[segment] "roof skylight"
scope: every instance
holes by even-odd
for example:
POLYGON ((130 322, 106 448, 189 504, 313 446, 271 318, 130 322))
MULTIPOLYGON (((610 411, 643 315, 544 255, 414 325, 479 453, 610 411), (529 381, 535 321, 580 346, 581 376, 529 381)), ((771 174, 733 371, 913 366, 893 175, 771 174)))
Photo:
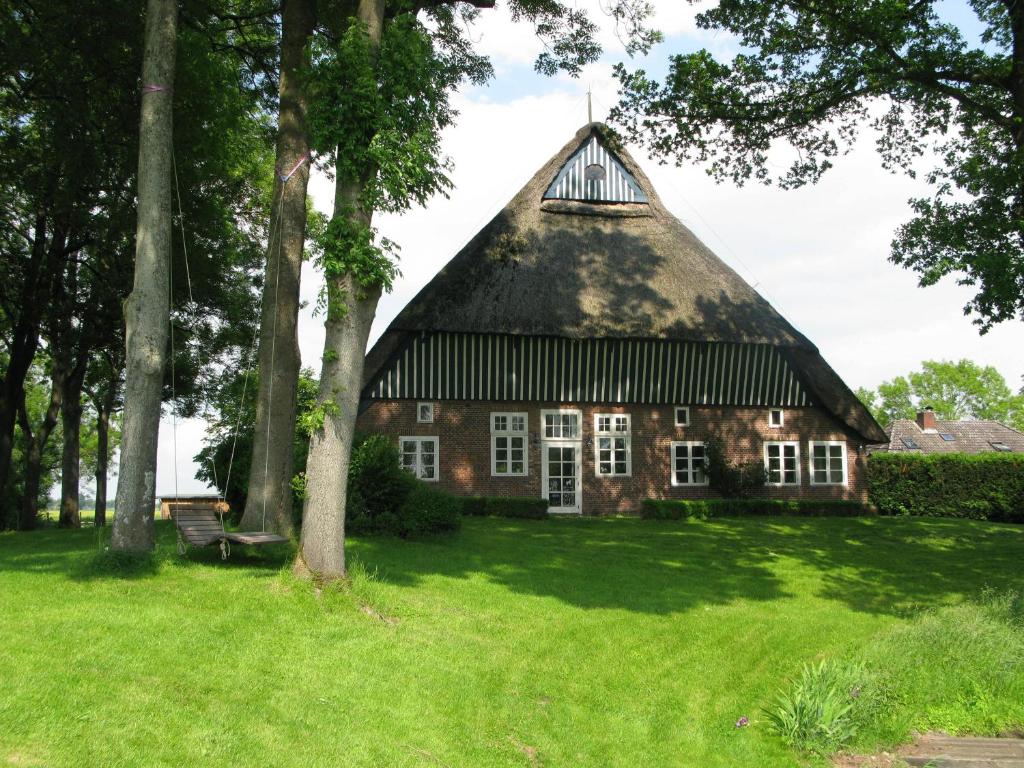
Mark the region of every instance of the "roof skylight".
POLYGON ((989 443, 995 451, 1002 452, 1012 452, 1012 448, 1005 443, 997 441, 993 441, 989 443))
POLYGON ((940 437, 947 442, 951 442, 956 439, 954 435, 949 433, 940 433, 940 437))
POLYGON ((903 437, 902 442, 906 448, 913 450, 919 450, 920 448, 919 444, 913 439, 909 437, 903 437))

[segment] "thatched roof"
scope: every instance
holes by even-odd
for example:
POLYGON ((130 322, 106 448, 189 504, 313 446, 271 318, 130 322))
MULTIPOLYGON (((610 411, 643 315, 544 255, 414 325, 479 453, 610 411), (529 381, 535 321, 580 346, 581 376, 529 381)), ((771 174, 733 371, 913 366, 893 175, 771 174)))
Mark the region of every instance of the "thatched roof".
POLYGON ((665 208, 646 175, 624 149, 618 146, 602 124, 584 126, 468 244, 432 279, 395 319, 367 357, 367 381, 409 334, 436 331, 552 336, 574 338, 645 338, 768 344, 806 353, 800 357, 818 361, 805 375, 812 390, 823 389, 820 400, 830 406, 833 398, 835 415, 870 440, 885 439, 881 429, 818 354, 816 347, 665 208), (600 203, 544 198, 560 170, 595 134, 640 186, 646 203, 600 203))

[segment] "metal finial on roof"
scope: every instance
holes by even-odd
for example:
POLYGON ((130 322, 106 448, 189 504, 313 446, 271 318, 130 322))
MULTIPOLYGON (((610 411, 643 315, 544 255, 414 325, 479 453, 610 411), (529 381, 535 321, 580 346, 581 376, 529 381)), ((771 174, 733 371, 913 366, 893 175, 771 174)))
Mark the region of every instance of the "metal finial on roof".
POLYGON ((592 105, 592 89, 588 88, 587 96, 588 118, 588 124, 593 122, 592 105))

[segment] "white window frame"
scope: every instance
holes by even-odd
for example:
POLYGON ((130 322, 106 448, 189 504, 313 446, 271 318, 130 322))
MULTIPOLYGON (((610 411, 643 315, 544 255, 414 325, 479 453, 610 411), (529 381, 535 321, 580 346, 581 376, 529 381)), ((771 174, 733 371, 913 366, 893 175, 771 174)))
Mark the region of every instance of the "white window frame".
POLYGON ((770 408, 768 412, 768 424, 769 428, 776 429, 782 428, 785 422, 784 409, 782 408, 770 408), (772 417, 775 412, 779 413, 779 421, 777 424, 773 423, 772 417))
POLYGON ((709 485, 709 480, 707 472, 706 441, 672 441, 670 444, 670 479, 672 487, 705 487, 709 485), (693 463, 692 448, 696 446, 701 446, 705 450, 704 463, 704 482, 700 483, 682 483, 677 481, 676 476, 676 458, 675 453, 678 446, 686 446, 688 450, 688 456, 687 460, 688 464, 687 476, 690 477, 693 473, 693 463))
POLYGON ((690 426, 690 406, 674 406, 674 426, 679 427, 685 427, 690 426), (680 411, 684 411, 685 415, 683 422, 678 419, 680 411))
POLYGON ((541 439, 551 441, 551 440, 578 441, 582 440, 582 413, 580 409, 566 408, 560 408, 558 409, 542 409, 540 413, 540 427, 539 434, 541 439), (548 436, 546 433, 546 416, 555 414, 575 414, 577 418, 578 433, 576 436, 570 437, 564 435, 558 436, 548 436))
MULTIPOLYGON (((810 484, 817 486, 846 486, 848 483, 848 453, 846 441, 808 441, 808 462, 810 484), (814 466, 814 448, 817 446, 823 446, 827 447, 840 446, 842 450, 842 467, 843 477, 841 482, 837 482, 830 480, 823 482, 819 482, 815 480, 814 466)), ((831 474, 830 470, 826 466, 826 473, 829 477, 831 474)), ((827 450, 826 455, 826 461, 830 458, 827 450)))
POLYGON ((800 443, 796 441, 765 441, 763 449, 764 465, 766 476, 765 484, 774 487, 800 487, 802 480, 800 443), (796 481, 791 483, 785 481, 785 462, 784 449, 787 445, 795 447, 795 459, 796 481), (780 482, 771 482, 769 471, 769 449, 773 446, 778 446, 780 450, 780 482))
POLYGON ((624 413, 595 413, 594 418, 594 475, 599 478, 632 477, 631 433, 631 415, 624 413), (626 467, 625 472, 615 472, 615 453, 614 442, 612 447, 611 472, 607 473, 600 473, 600 441, 601 437, 612 438, 623 438, 625 442, 625 461, 626 467), (611 420, 610 429, 606 430, 600 430, 599 425, 601 418, 607 418, 611 420), (625 431, 615 430, 615 419, 625 419, 626 427, 625 431))
POLYGON ((523 477, 528 476, 529 461, 528 416, 527 412, 491 412, 489 417, 491 437, 491 477, 523 477), (523 462, 523 472, 511 472, 512 461, 511 456, 512 446, 510 441, 506 449, 509 453, 508 461, 509 471, 503 472, 498 472, 497 467, 497 438, 522 438, 523 462), (495 422, 497 417, 504 417, 506 421, 506 429, 501 430, 496 428, 495 422), (512 428, 513 417, 522 418, 522 430, 516 430, 512 428))
POLYGON ((415 441, 417 444, 415 469, 413 473, 415 477, 425 482, 439 482, 440 471, 439 438, 434 436, 411 435, 413 436, 399 436, 400 467, 408 471, 404 464, 403 459, 405 454, 404 447, 404 442, 409 441, 415 441), (433 453, 434 459, 434 477, 430 478, 422 476, 422 455, 423 457, 422 443, 429 442, 433 443, 434 449, 433 453))
POLYGON ((423 423, 430 424, 434 423, 434 403, 421 401, 416 403, 416 413, 417 423, 423 423), (422 409, 425 405, 429 410, 429 414, 428 418, 422 418, 421 413, 422 409))

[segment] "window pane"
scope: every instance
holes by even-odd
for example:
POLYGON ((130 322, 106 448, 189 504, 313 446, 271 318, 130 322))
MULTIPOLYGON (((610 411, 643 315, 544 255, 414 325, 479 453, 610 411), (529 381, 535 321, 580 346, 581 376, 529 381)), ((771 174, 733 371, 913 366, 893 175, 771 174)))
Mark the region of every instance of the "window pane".
POLYGON ((421 477, 425 479, 434 479, 434 466, 424 466, 421 473, 421 477))
POLYGON ((524 463, 521 461, 517 462, 513 460, 511 467, 512 467, 511 471, 515 474, 524 474, 524 463))
POLYGON ((795 470, 787 469, 784 476, 786 484, 796 484, 797 480, 797 474, 795 470))
POLYGON ((627 466, 624 461, 620 461, 615 464, 615 472, 618 474, 626 474, 627 470, 627 466))
POLYGON ((692 455, 695 459, 699 458, 703 461, 705 450, 703 444, 692 446, 692 455))
POLYGON ((517 461, 521 462, 524 461, 524 451, 521 449, 513 449, 511 452, 511 457, 513 461, 517 461))
POLYGON ((403 441, 403 445, 402 450, 405 453, 416 453, 416 441, 403 441))
POLYGON ((606 432, 610 431, 610 417, 604 416, 599 416, 597 420, 597 432, 606 432))
POLYGON ((575 505, 575 493, 565 493, 562 498, 563 498, 562 505, 566 507, 570 507, 575 505))
POLYGON ((423 441, 420 443, 422 452, 432 454, 434 451, 434 441, 423 441))
POLYGON ((549 493, 549 505, 553 507, 561 507, 561 493, 549 493))
POLYGON ((512 431, 519 432, 525 431, 525 417, 520 415, 521 416, 512 416, 512 431))
POLYGON ((825 470, 816 468, 814 472, 814 479, 816 483, 827 483, 827 474, 825 470))
POLYGON ((433 466, 435 458, 433 454, 422 454, 421 457, 421 464, 426 465, 433 466))
POLYGON ((611 474, 612 469, 612 465, 608 457, 603 457, 599 463, 598 468, 598 474, 611 474))
POLYGON ((767 448, 767 454, 770 459, 773 458, 777 459, 779 455, 780 449, 780 445, 768 445, 767 448))
POLYGON ((495 465, 495 470, 496 474, 505 474, 508 472, 507 465, 503 460, 499 459, 495 465))

